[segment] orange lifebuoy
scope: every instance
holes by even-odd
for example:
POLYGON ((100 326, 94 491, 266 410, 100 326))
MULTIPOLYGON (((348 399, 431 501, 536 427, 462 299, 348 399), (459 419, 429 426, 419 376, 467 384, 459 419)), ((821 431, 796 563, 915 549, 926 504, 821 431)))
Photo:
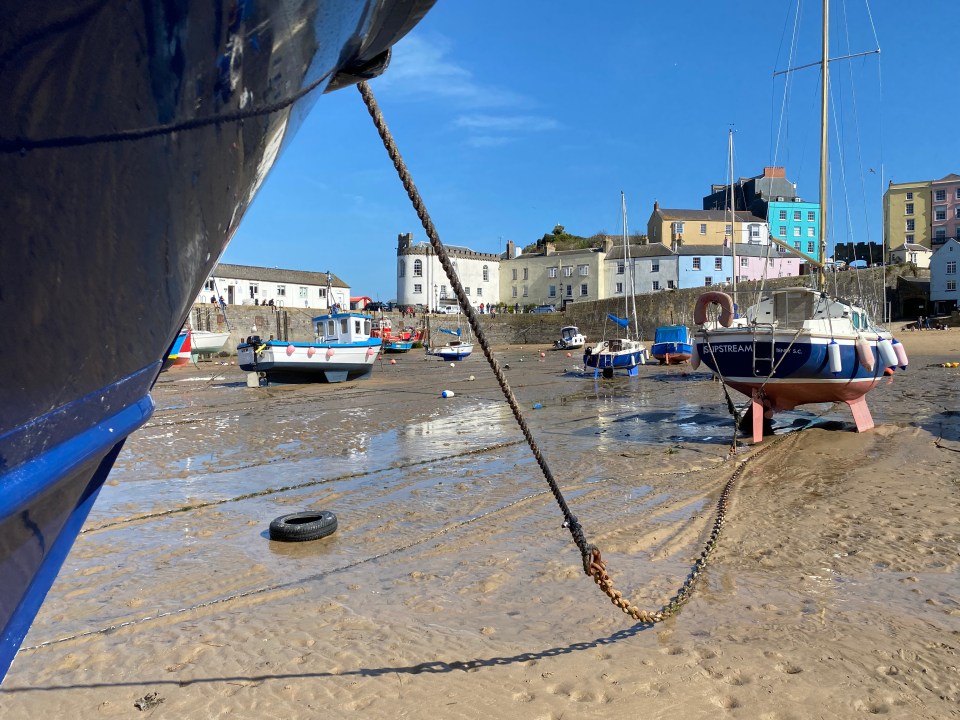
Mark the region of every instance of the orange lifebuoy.
POLYGON ((700 295, 697 300, 694 312, 694 322, 699 325, 703 325, 707 320, 707 307, 715 303, 720 305, 721 309, 719 320, 722 327, 730 327, 733 320, 733 307, 734 305, 732 297, 726 293, 719 291, 709 291, 700 295))

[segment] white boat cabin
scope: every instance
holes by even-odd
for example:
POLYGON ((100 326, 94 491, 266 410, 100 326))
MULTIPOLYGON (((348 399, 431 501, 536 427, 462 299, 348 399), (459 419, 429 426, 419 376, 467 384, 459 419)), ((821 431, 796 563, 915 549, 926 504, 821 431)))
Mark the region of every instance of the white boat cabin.
POLYGON ((373 319, 371 316, 355 313, 339 313, 314 317, 312 320, 317 343, 333 343, 338 344, 365 343, 370 339, 373 319))

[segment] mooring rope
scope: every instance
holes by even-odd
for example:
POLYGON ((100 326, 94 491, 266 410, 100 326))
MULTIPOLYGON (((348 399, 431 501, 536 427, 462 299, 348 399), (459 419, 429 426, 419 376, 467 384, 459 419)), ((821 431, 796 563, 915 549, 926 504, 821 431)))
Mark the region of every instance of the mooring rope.
MULTIPOLYGON (((461 309, 494 374, 512 412, 564 516, 564 526, 568 528, 581 554, 584 571, 624 613, 639 621, 649 623, 661 622, 676 613, 688 601, 706 563, 715 548, 724 523, 730 491, 746 466, 746 461, 741 462, 721 492, 714 525, 705 547, 695 562, 691 572, 674 597, 657 611, 643 610, 633 605, 616 590, 603 562, 599 548, 587 541, 583 528, 568 506, 550 469, 532 434, 516 399, 502 370, 493 355, 476 313, 471 305, 447 252, 388 128, 371 90, 366 82, 359 82, 358 88, 363 100, 440 263, 451 284, 461 309)), ((770 448, 772 444, 752 456, 750 461, 770 448)))

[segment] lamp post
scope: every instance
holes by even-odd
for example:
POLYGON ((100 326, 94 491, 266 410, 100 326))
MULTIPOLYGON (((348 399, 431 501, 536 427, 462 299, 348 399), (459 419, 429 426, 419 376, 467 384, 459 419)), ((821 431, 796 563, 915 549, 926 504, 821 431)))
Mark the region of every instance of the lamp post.
POLYGON ((436 311, 439 307, 438 285, 435 282, 434 287, 434 311, 436 311))

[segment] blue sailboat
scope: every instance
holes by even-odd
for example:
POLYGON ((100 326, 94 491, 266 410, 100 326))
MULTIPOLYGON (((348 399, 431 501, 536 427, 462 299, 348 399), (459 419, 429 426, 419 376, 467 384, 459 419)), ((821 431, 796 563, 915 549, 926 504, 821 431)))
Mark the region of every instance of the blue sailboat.
POLYGON ((650 351, 653 358, 659 361, 661 365, 666 364, 678 364, 689 361, 692 353, 692 346, 690 329, 684 325, 659 326, 655 332, 655 338, 650 351))

